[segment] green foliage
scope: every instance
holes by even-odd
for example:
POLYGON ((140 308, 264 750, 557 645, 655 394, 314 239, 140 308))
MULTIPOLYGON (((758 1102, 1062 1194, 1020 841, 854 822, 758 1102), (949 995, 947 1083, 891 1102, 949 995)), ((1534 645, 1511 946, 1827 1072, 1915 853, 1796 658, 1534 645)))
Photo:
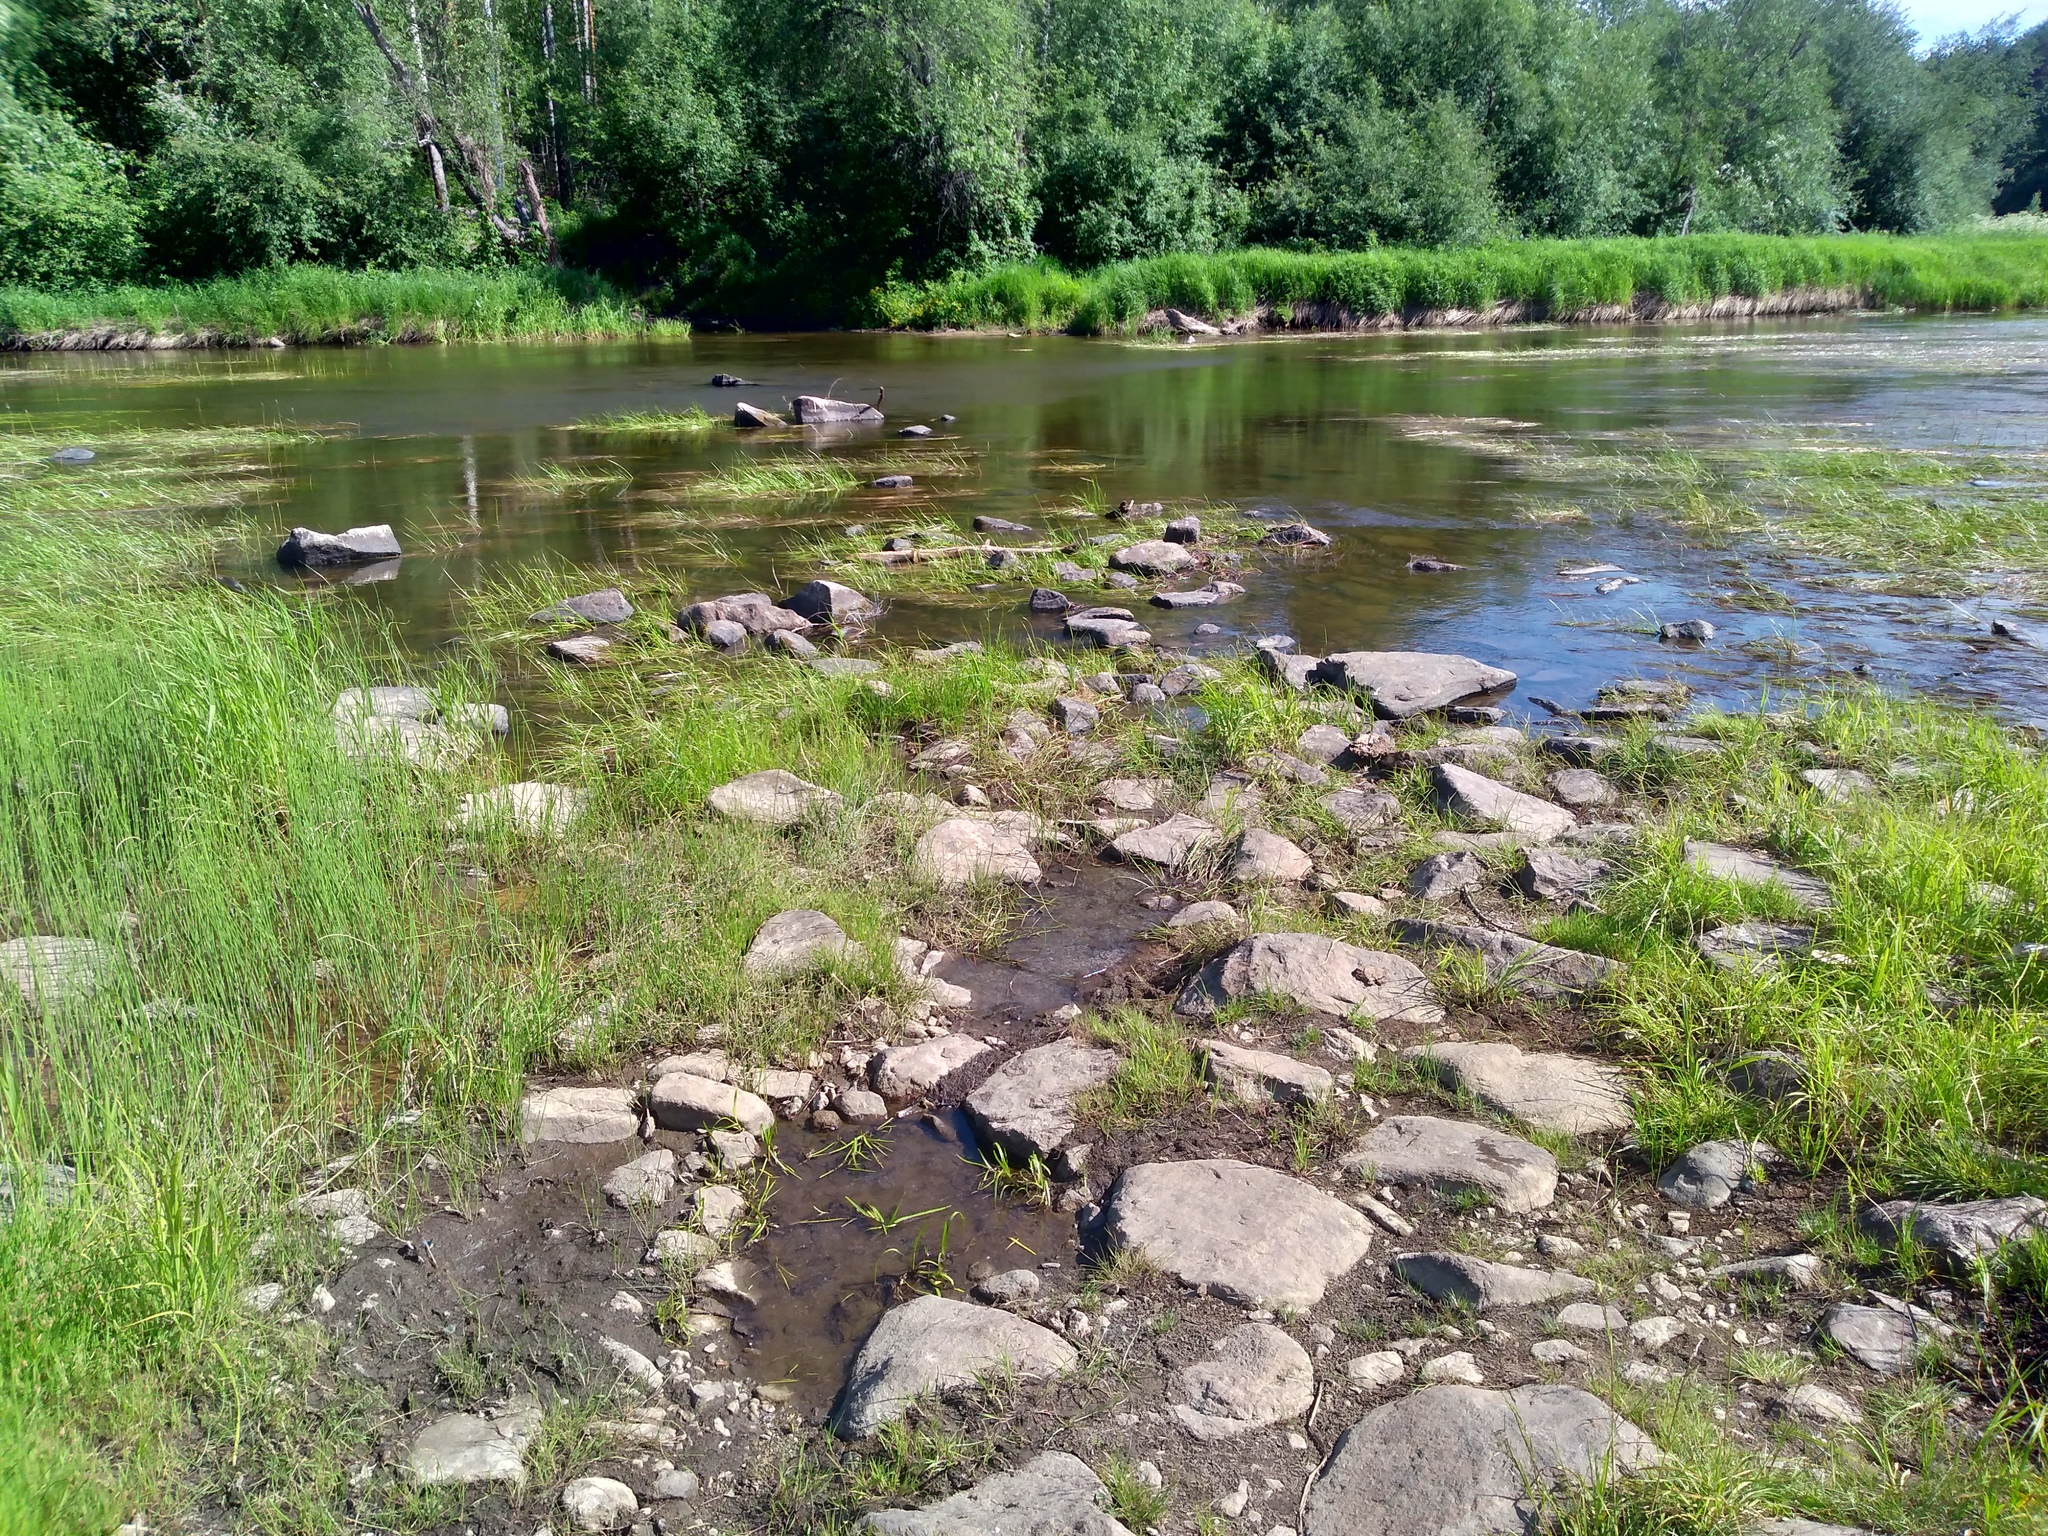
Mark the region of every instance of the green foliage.
POLYGON ((0 80, 0 284, 66 285, 125 276, 135 256, 135 211, 114 156, 85 137, 61 114, 24 108, 0 80))

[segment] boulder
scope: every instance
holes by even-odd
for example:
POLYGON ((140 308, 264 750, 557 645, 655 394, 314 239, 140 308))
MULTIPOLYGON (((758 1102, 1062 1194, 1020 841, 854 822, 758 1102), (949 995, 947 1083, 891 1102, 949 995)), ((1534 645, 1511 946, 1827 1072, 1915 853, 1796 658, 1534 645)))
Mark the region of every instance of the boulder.
POLYGON ((637 1098, 629 1089, 603 1086, 571 1086, 532 1091, 523 1096, 520 1115, 521 1139, 527 1143, 553 1142, 580 1145, 606 1144, 631 1139, 639 1133, 641 1117, 637 1098))
POLYGON ((1102 719, 1099 708, 1090 701, 1077 697, 1059 697, 1052 702, 1051 711, 1055 723, 1069 736, 1084 736, 1096 729, 1102 719))
POLYGON ((1440 803, 1452 814, 1538 842, 1552 841, 1577 827, 1576 817, 1562 807, 1519 791, 1454 763, 1438 763, 1431 770, 1432 787, 1440 803))
POLYGON ((1383 718, 1402 719, 1447 707, 1473 697, 1514 687, 1517 674, 1466 657, 1425 653, 1365 651, 1333 654, 1323 659, 1315 670, 1315 682, 1366 696, 1376 714, 1383 718))
POLYGON ((1307 879, 1313 872, 1313 863, 1308 854, 1287 838, 1256 828, 1247 828, 1240 837, 1237 855, 1231 867, 1230 878, 1237 885, 1293 885, 1307 879))
POLYGON ((1542 1148, 1493 1127, 1429 1116, 1393 1116, 1368 1132, 1341 1157, 1341 1166, 1373 1182, 1446 1191, 1479 1191, 1504 1211, 1517 1214, 1547 1207, 1554 1200, 1557 1177, 1556 1158, 1542 1148))
POLYGON ((1525 1385, 1505 1392, 1461 1385, 1430 1386, 1372 1409, 1340 1437, 1304 1503, 1304 1536, 1519 1536, 1539 1524, 1538 1494, 1552 1484, 1581 1485, 1655 1464, 1659 1455, 1651 1439, 1589 1392, 1565 1385, 1525 1385))
POLYGON ((1897 1242, 1904 1235, 1931 1252, 1948 1268, 1965 1272, 1979 1260, 1994 1254, 2005 1242, 2037 1234, 2048 1234, 2048 1202, 2029 1194, 2012 1197, 1951 1204, 1942 1204, 1897 1200, 1872 1205, 1859 1212, 1856 1224, 1865 1232, 1885 1242, 1897 1242))
POLYGON ((1441 1022, 1443 1014, 1434 992, 1418 968, 1400 957, 1354 946, 1317 934, 1281 933, 1253 935, 1209 965, 1179 994, 1174 1011, 1183 1015, 1206 1018, 1231 1001, 1263 994, 1272 994, 1307 1009, 1340 1017, 1425 1023, 1441 1022))
POLYGON ((769 1130, 775 1122, 774 1112, 761 1098, 736 1086, 680 1072, 670 1072, 656 1079, 650 1099, 654 1122, 666 1131, 710 1130, 733 1122, 756 1136, 769 1130))
POLYGON ((1597 858, 1578 858, 1540 848, 1525 850, 1513 878, 1517 889, 1532 900, 1563 901, 1586 896, 1596 887, 1615 878, 1620 871, 1612 862, 1597 858))
POLYGON ((1819 768, 1803 770, 1799 773, 1800 780, 1816 793, 1818 798, 1833 803, 1846 803, 1870 795, 1876 789, 1873 781, 1861 771, 1844 769, 1819 768))
POLYGON ((610 1203, 622 1209, 644 1209, 664 1204, 673 1195, 677 1180, 677 1162, 675 1154, 666 1148, 657 1148, 614 1169, 602 1180, 601 1189, 610 1203))
POLYGON ((1702 619, 1690 619, 1664 623, 1659 626, 1659 638, 1664 641, 1691 642, 1704 642, 1712 640, 1716 632, 1715 626, 1710 622, 1702 619))
POLYGON ((1698 1144, 1679 1156, 1660 1176, 1657 1187, 1668 1202, 1690 1210, 1713 1210, 1726 1204, 1736 1194, 1755 1188, 1766 1160, 1777 1155, 1765 1142, 1717 1140, 1698 1144))
POLYGON ((778 414, 744 402, 736 402, 733 415, 733 423, 736 428, 748 430, 786 426, 784 418, 778 414))
POLYGON ((1172 795, 1174 786, 1171 780, 1115 778, 1104 781, 1096 787, 1095 796, 1100 801, 1122 811, 1150 813, 1159 809, 1163 801, 1172 795))
POLYGON ((843 1438, 863 1438, 900 1417, 919 1396, 971 1387, 982 1375, 1001 1370, 1024 1382, 1065 1374, 1077 1364, 1076 1352, 1054 1333, 1002 1310, 923 1294, 886 1312, 856 1356, 833 1418, 833 1431, 843 1438))
POLYGON ((845 401, 827 397, 800 395, 792 401, 797 422, 806 425, 821 425, 847 423, 879 423, 885 419, 878 406, 857 402, 845 401))
POLYGON ((1480 889, 1488 883, 1489 875, 1485 865, 1476 854, 1468 850, 1454 850, 1431 855, 1417 863, 1410 872, 1407 882, 1408 893, 1420 899, 1438 902, 1447 901, 1461 892, 1480 889))
POLYGON ((940 822, 919 837, 909 866, 912 877, 949 889, 963 888, 986 880, 1025 885, 1041 879, 1042 871, 1023 837, 1009 828, 986 821, 957 817, 940 822))
POLYGON ((1589 810, 1615 803, 1620 796, 1614 785, 1602 774, 1587 768, 1565 768, 1547 775, 1546 786, 1554 800, 1574 810, 1589 810))
POLYGON ((1317 724, 1308 727, 1301 732, 1296 741, 1296 750, 1301 757, 1318 763, 1331 764, 1344 755, 1351 742, 1347 732, 1334 725, 1317 724))
POLYGON ((1562 1053, 1526 1053, 1508 1042, 1442 1042, 1409 1048, 1404 1054, 1453 1089, 1471 1093, 1480 1103, 1536 1129, 1577 1136, 1625 1131, 1634 1125, 1625 1077, 1603 1063, 1562 1053))
POLYGON ((1316 679, 1316 673, 1322 661, 1320 657, 1292 654, 1271 646, 1261 645, 1254 651, 1258 662, 1276 684, 1292 692, 1305 693, 1316 679))
POLYGON ((880 613, 880 604, 855 589, 829 580, 820 579, 812 581, 784 599, 781 606, 815 624, 842 627, 866 621, 880 613))
POLYGON ((638 1509, 636 1495, 627 1484, 608 1477, 586 1476, 573 1479, 564 1486, 560 1503, 572 1529, 583 1532, 603 1532, 627 1525, 638 1509))
POLYGON ((1740 885, 1776 887, 1790 897, 1801 909, 1812 911, 1826 910, 1832 906, 1832 898, 1824 882, 1815 877, 1793 869, 1765 855, 1710 842, 1687 840, 1682 847, 1685 863, 1709 876, 1740 885))
POLYGON ((34 935, 0 942, 0 975, 15 988, 29 1012, 42 1013, 85 998, 106 978, 113 964, 113 953, 96 941, 83 938, 46 935, 34 935))
POLYGON ((782 912, 768 919, 756 933, 743 958, 742 971, 754 980, 779 979, 826 966, 861 951, 849 941, 838 923, 827 914, 813 910, 803 909, 782 912))
POLYGON ((1495 1307, 1533 1305, 1552 1301, 1562 1296, 1587 1294, 1595 1288, 1590 1280, 1568 1272, 1539 1270, 1485 1260, 1453 1251, 1398 1254, 1390 1266, 1395 1276, 1434 1300, 1452 1302, 1482 1311, 1495 1307))
POLYGON ((833 1109, 845 1121, 854 1124, 877 1124, 889 1118, 886 1102, 880 1094, 858 1087, 850 1087, 841 1090, 834 1096, 833 1109))
POLYGON ((713 788, 707 798, 711 810, 726 818, 771 826, 790 826, 816 813, 841 809, 844 803, 839 795, 779 768, 757 771, 713 788))
POLYGON ((1301 1181, 1271 1170, 1227 1158, 1141 1165, 1125 1169, 1103 1202, 1102 1232, 1113 1247, 1131 1249, 1186 1286, 1206 1287, 1209 1295, 1247 1306, 1309 1308, 1318 1303, 1328 1285, 1349 1271, 1368 1252, 1373 1228, 1359 1211, 1301 1181))
POLYGON ((1174 1378, 1175 1401, 1170 1410, 1173 1418, 1198 1441, 1227 1440, 1307 1413, 1314 1403, 1315 1368, 1306 1350, 1285 1332, 1269 1323, 1243 1323, 1215 1343, 1213 1356, 1185 1367, 1174 1378))
POLYGON ((455 819, 457 826, 465 829, 502 828, 527 837, 558 836, 581 815, 588 801, 587 791, 567 786, 533 782, 522 782, 494 787, 462 797, 455 819))
POLYGON ((1550 946, 1504 930, 1468 925, 1401 919, 1390 924, 1401 943, 1440 952, 1456 951, 1480 957, 1490 983, 1512 993, 1537 998, 1562 998, 1582 996, 1612 984, 1625 970, 1621 963, 1602 956, 1550 946))
POLYGON ((712 633, 711 626, 718 623, 735 624, 751 636, 762 637, 780 630, 803 630, 810 622, 801 615, 779 606, 766 594, 751 592, 728 595, 691 604, 677 613, 676 623, 682 629, 722 644, 712 633))
POLYGON ((1594 1302, 1577 1302, 1566 1306, 1559 1311, 1555 1320, 1559 1326, 1581 1332, 1588 1332, 1617 1337, 1627 1332, 1629 1320, 1620 1309, 1594 1302))
POLYGON ((1213 1039, 1199 1045, 1205 1074, 1220 1091, 1244 1103, 1272 1103, 1287 1104, 1321 1102, 1329 1098, 1336 1084, 1328 1070, 1279 1054, 1256 1050, 1213 1039))
POLYGON ((1195 564, 1197 559, 1182 544, 1161 540, 1146 540, 1115 551, 1110 560, 1114 568, 1145 576, 1166 576, 1195 564))
POLYGON ((730 1185, 705 1185, 696 1190, 693 1207, 696 1226, 708 1237, 719 1239, 724 1237, 746 1211, 747 1197, 738 1189, 730 1185))
POLYGON ((930 1091, 953 1072, 992 1049, 982 1041, 963 1034, 950 1034, 915 1044, 888 1047, 876 1053, 870 1065, 870 1077, 875 1090, 886 1098, 898 1100, 914 1098, 930 1091))
POLYGON ((1884 1375, 1910 1374, 1923 1351, 1938 1345, 1951 1330, 1926 1311, 1902 1303, 1891 1306, 1870 1306, 1839 1302, 1827 1310, 1818 1321, 1818 1331, 1867 1368, 1884 1375))
POLYGON ((1220 829, 1211 823, 1184 812, 1156 825, 1128 832, 1114 839, 1109 845, 1111 850, 1126 861, 1151 863, 1169 871, 1179 871, 1197 853, 1220 837, 1220 829))
POLYGON ((519 1487, 525 1482, 524 1453, 540 1429, 544 1413, 538 1401, 523 1397, 491 1415, 459 1413, 445 1415, 431 1422, 414 1438, 406 1454, 405 1470, 409 1480, 422 1485, 468 1485, 501 1481, 519 1487))
POLYGON ((1086 613, 1069 613, 1064 623, 1065 632, 1069 638, 1101 648, 1134 647, 1151 644, 1151 633, 1128 617, 1119 618, 1086 613))
POLYGON ((919 1510, 882 1510, 869 1514, 857 1529, 874 1532, 878 1536, 1133 1536, 1130 1531, 1106 1511, 1107 1493, 1097 1476, 1079 1458, 1062 1451, 1044 1451, 1015 1470, 987 1477, 971 1488, 919 1510))
POLYGON ((400 557, 403 552, 388 523, 351 528, 339 534, 328 534, 296 526, 276 553, 278 565, 288 568, 323 568, 375 562, 400 557))
POLYGON ((978 1299, 993 1305, 1012 1305, 1029 1301, 1039 1295, 1042 1285, 1038 1272, 1032 1269, 1019 1268, 990 1275, 974 1284, 973 1293, 978 1299))
POLYGON ((538 623, 564 623, 621 624, 631 618, 636 611, 619 588, 608 588, 568 598, 530 615, 530 621, 538 623))
POLYGON ((1409 1365, 1403 1354, 1393 1350, 1380 1350, 1353 1359, 1346 1363, 1346 1375, 1351 1382, 1371 1392, 1405 1380, 1409 1374, 1409 1365))
POLYGON ((605 660, 612 646, 611 640, 598 635, 578 635, 551 640, 546 647, 547 653, 555 659, 576 665, 597 665, 605 660))
POLYGON ((1209 900, 1189 904, 1173 914, 1164 925, 1170 930, 1176 931, 1208 925, 1235 927, 1241 926, 1243 919, 1234 907, 1224 901, 1209 900))
POLYGON ((1000 1066, 966 1098, 966 1110, 978 1133, 1020 1162, 1034 1155, 1049 1161, 1075 1130, 1074 1101, 1080 1094, 1108 1083, 1118 1063, 1117 1053, 1068 1040, 1026 1050, 1000 1066))
POLYGON ((1812 925, 1756 920, 1717 926, 1695 935, 1694 946, 1703 958, 1718 968, 1739 975, 1759 975, 1779 969, 1785 958, 1809 955, 1818 939, 1818 930, 1812 925))
POLYGON ((1826 1264, 1819 1256, 1809 1253, 1793 1253, 1737 1262, 1719 1266, 1705 1272, 1705 1278, 1712 1280, 1761 1280, 1784 1283, 1798 1291, 1815 1292, 1826 1289, 1826 1264))
POLYGON ((800 630, 778 630, 766 637, 770 647, 800 661, 815 660, 823 654, 818 646, 805 636, 800 630))

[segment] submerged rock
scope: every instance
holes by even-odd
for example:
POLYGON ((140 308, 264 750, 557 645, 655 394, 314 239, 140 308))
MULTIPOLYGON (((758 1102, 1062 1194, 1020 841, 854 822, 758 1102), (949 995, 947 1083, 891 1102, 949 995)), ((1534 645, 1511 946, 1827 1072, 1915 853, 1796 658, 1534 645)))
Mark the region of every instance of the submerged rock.
POLYGON ((880 605, 854 588, 820 578, 809 583, 784 599, 781 607, 813 623, 842 627, 866 621, 881 613, 880 605))
POLYGON ((1070 1372, 1079 1359, 1072 1347, 1052 1332, 1001 1310, 925 1294, 886 1312, 856 1356, 832 1422, 833 1431, 843 1438, 863 1438, 903 1415, 919 1396, 969 1388, 984 1374, 1001 1369, 1026 1382, 1070 1372))
POLYGON ((1327 1286, 1350 1270, 1368 1252, 1373 1230, 1363 1214, 1304 1182, 1271 1170, 1227 1158, 1142 1165, 1125 1169, 1103 1203, 1103 1231, 1113 1246, 1132 1249, 1186 1286, 1206 1286, 1210 1295, 1243 1305, 1308 1308, 1320 1301, 1327 1286))
POLYGON ((1417 1023, 1439 1023, 1444 1015, 1431 986, 1414 964, 1400 957, 1351 945, 1317 934, 1284 933, 1254 935, 1208 966, 1181 993, 1174 1010, 1181 1014, 1207 1018, 1230 1001, 1261 994, 1274 994, 1307 1009, 1343 1018, 1392 1019, 1417 1023))
POLYGON ((277 552, 278 565, 288 568, 318 568, 370 563, 400 557, 402 550, 389 524, 380 524, 351 528, 338 535, 295 526, 277 552))
POLYGON ((1366 695, 1376 714, 1388 719, 1402 719, 1455 705, 1466 699, 1511 688, 1518 681, 1515 673, 1460 656, 1429 653, 1363 651, 1331 654, 1315 668, 1315 681, 1342 690, 1366 695))

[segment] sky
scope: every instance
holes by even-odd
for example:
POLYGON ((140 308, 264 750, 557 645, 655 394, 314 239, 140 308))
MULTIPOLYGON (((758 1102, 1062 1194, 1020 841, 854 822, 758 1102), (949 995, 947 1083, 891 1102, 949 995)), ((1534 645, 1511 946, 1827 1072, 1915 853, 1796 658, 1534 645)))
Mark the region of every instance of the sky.
POLYGON ((1917 30, 1922 45, 1927 46, 1958 31, 1973 31, 1993 20, 2017 12, 2023 27, 2048 17, 2048 0, 1967 0, 1902 0, 1901 8, 1917 30))

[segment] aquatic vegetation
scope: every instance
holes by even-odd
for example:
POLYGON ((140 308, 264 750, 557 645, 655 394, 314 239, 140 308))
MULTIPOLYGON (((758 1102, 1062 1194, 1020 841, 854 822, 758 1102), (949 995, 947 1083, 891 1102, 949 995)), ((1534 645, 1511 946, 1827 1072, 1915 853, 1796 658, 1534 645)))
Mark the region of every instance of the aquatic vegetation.
POLYGON ((514 478, 511 484, 522 491, 559 495, 575 495, 600 488, 631 483, 632 474, 622 466, 610 461, 594 464, 564 464, 548 460, 527 473, 514 478))
POLYGON ((665 435, 701 433, 722 426, 725 422, 694 405, 680 412, 655 409, 620 412, 579 421, 573 424, 573 429, 598 433, 665 435))

